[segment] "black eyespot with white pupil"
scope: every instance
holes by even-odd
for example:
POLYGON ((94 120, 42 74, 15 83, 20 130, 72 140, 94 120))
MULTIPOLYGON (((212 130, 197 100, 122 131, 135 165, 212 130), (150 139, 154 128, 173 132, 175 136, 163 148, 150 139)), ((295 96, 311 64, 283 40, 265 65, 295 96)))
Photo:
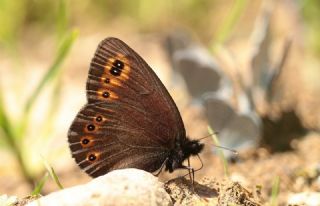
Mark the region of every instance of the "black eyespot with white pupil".
POLYGON ((114 76, 120 76, 121 72, 121 70, 114 67, 112 67, 110 71, 110 73, 114 76))
POLYGON ((108 98, 110 95, 110 93, 106 91, 102 93, 102 95, 104 98, 108 98))
POLYGON ((95 125, 91 124, 90 123, 87 127, 88 131, 92 131, 95 130, 95 125))
POLYGON ((124 67, 124 63, 123 62, 119 60, 115 60, 113 63, 113 66, 111 67, 110 72, 113 76, 120 76, 122 71, 124 67))
POLYGON ((114 67, 121 70, 124 68, 124 63, 123 62, 119 60, 115 60, 113 64, 114 67))
POLYGON ((108 78, 107 78, 103 81, 107 84, 110 83, 110 79, 108 78))
POLYGON ((88 157, 89 162, 90 161, 93 161, 97 159, 95 158, 97 158, 95 154, 90 154, 88 157))
POLYGON ((100 116, 97 116, 96 119, 97 122, 100 122, 104 119, 100 116))
POLYGON ((86 145, 91 141, 88 139, 83 139, 82 142, 82 144, 86 145))

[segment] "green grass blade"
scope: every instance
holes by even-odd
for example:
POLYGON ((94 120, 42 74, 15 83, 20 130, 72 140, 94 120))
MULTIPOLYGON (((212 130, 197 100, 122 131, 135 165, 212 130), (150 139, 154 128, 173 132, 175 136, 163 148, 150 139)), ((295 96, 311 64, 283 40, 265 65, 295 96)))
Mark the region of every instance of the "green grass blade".
POLYGON ((2 92, 1 94, 0 92, 0 126, 4 134, 2 139, 5 140, 6 143, 16 158, 20 167, 22 173, 25 179, 29 184, 33 184, 33 178, 31 174, 29 172, 26 166, 24 161, 23 156, 21 149, 20 141, 18 141, 18 136, 13 125, 10 121, 6 113, 5 106, 3 102, 2 92))
POLYGON ((74 42, 77 37, 78 33, 77 31, 71 31, 62 42, 61 46, 58 50, 56 57, 53 63, 47 72, 43 77, 38 85, 27 101, 25 108, 25 113, 27 113, 28 114, 35 101, 45 86, 51 80, 56 76, 61 68, 61 66, 69 51, 74 42))
POLYGON ((217 33, 217 35, 216 40, 212 43, 212 47, 213 51, 217 50, 229 37, 234 27, 240 18, 241 15, 246 7, 247 3, 251 1, 245 0, 236 0, 234 5, 230 13, 230 14, 223 23, 221 28, 220 29, 217 33))
POLYGON ((272 190, 270 202, 270 206, 277 206, 278 204, 278 198, 280 190, 280 177, 278 176, 276 176, 273 181, 272 190))
POLYGON ((59 188, 62 189, 64 188, 59 179, 57 175, 56 174, 55 170, 51 167, 51 174, 50 172, 51 176, 59 188))
POLYGON ((50 166, 47 161, 43 158, 43 162, 45 167, 47 171, 51 177, 55 182, 60 189, 63 189, 64 188, 55 172, 53 168, 53 167, 50 166))
POLYGON ((62 39, 62 38, 68 30, 69 17, 68 10, 68 1, 66 0, 59 0, 58 5, 58 11, 56 15, 56 24, 57 38, 58 40, 62 39))
POLYGON ((49 174, 47 171, 45 174, 37 184, 35 188, 32 192, 32 196, 36 196, 40 195, 44 185, 46 182, 49 176, 49 174))
MULTIPOLYGON (((3 100, 2 94, 4 93, 0 92, 0 126, 3 131, 3 132, 7 139, 8 138, 14 138, 14 135, 12 125, 7 115, 5 107, 3 100)), ((0 89, 1 91, 1 87, 0 89)))
POLYGON ((222 148, 219 148, 220 144, 218 139, 216 135, 215 134, 215 133, 210 126, 207 127, 209 134, 212 134, 212 138, 214 142, 214 144, 219 147, 216 147, 216 148, 218 152, 218 154, 220 158, 223 163, 224 171, 225 176, 228 177, 230 176, 229 170, 228 163, 227 159, 226 159, 224 154, 222 150, 222 148))
POLYGON ((57 116, 59 108, 61 104, 62 81, 62 77, 60 74, 59 76, 55 82, 54 84, 53 92, 51 93, 50 102, 44 119, 46 120, 41 127, 40 136, 44 138, 52 137, 52 133, 53 135, 55 133, 54 128, 53 126, 57 116))

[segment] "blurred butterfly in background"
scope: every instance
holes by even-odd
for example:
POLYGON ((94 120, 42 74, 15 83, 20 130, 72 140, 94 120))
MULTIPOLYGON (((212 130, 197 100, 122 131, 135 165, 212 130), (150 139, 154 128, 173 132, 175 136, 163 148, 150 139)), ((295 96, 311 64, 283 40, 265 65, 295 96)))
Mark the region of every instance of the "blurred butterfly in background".
POLYGON ((193 104, 202 110, 206 117, 208 123, 213 129, 219 133, 219 142, 226 147, 237 149, 254 148, 258 146, 263 146, 273 151, 281 151, 292 148, 292 140, 305 134, 307 130, 293 107, 281 106, 281 100, 286 98, 283 94, 282 88, 277 84, 284 82, 279 81, 281 75, 283 75, 283 68, 288 56, 291 43, 290 38, 285 40, 283 49, 281 54, 276 56, 276 62, 271 59, 272 32, 271 31, 270 21, 272 14, 272 7, 269 3, 261 5, 261 11, 252 32, 250 54, 248 60, 248 68, 239 70, 240 65, 236 60, 237 52, 233 53, 226 48, 219 50, 220 56, 225 57, 225 62, 220 58, 220 64, 215 61, 215 57, 209 52, 207 47, 195 42, 189 33, 184 31, 176 31, 167 36, 165 47, 172 67, 175 72, 175 79, 182 79, 190 95, 193 99, 193 104), (228 72, 227 66, 231 67, 228 72), (242 78, 246 75, 247 78, 242 78))
MULTIPOLYGON (((175 32, 167 37, 166 48, 172 67, 178 77, 182 77, 185 83, 186 87, 196 106, 203 110, 209 124, 213 129, 219 133, 219 142, 224 146, 230 148, 239 149, 257 146, 260 136, 260 120, 255 113, 248 100, 245 93, 238 94, 239 110, 235 109, 231 102, 232 97, 234 93, 232 82, 222 69, 216 62, 213 56, 209 53, 207 49, 194 41, 192 37, 185 32, 175 32)), ((227 153, 232 156, 235 153, 227 153)))
POLYGON ((81 168, 92 177, 100 176, 116 169, 129 168, 136 168, 151 172, 161 171, 163 167, 167 171, 172 172, 177 169, 191 169, 183 164, 183 161, 194 155, 198 155, 205 146, 197 140, 192 140, 187 137, 183 122, 176 105, 167 90, 151 68, 138 54, 122 41, 116 38, 107 38, 100 43, 91 62, 86 88, 88 102, 79 112, 70 127, 68 134, 68 141, 72 156, 81 168))

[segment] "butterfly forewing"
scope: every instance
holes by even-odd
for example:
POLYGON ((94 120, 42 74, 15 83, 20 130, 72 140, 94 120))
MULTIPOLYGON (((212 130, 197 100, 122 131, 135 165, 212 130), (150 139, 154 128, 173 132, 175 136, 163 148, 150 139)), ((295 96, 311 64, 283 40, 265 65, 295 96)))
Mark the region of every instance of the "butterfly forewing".
POLYGON ((78 114, 71 126, 69 132, 68 137, 72 154, 79 166, 92 176, 98 176, 115 169, 131 167, 139 168, 152 172, 160 168, 167 157, 169 152, 174 146, 174 142, 176 138, 185 137, 185 129, 178 110, 169 94, 161 82, 152 70, 143 59, 121 40, 114 38, 107 38, 100 43, 90 66, 89 75, 87 83, 87 96, 88 102, 78 114))
MULTIPOLYGON (((166 127, 169 131, 169 135, 162 135, 162 138, 167 138, 167 142, 173 140, 173 138, 168 136, 176 135, 185 131, 179 112, 173 100, 161 82, 153 71, 143 59, 133 50, 130 47, 120 40, 115 38, 107 38, 100 43, 91 64, 88 81, 87 82, 87 92, 88 102, 92 103, 100 101, 107 102, 113 101, 122 102, 131 105, 144 111, 153 117, 153 120, 166 127), (165 114, 166 114, 166 118, 160 118, 165 114)), ((178 136, 186 136, 182 134, 178 136)))

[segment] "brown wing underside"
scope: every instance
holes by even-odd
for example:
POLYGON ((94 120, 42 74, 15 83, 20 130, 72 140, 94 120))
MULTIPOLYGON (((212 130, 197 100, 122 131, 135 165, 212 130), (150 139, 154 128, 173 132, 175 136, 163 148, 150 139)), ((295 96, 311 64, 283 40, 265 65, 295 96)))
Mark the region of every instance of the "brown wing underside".
POLYGON ((72 154, 79 166, 92 176, 98 176, 106 173, 114 169, 133 167, 146 170, 146 171, 153 172, 160 168, 163 162, 166 158, 169 152, 167 148, 162 147, 162 140, 157 138, 153 133, 146 130, 137 125, 148 124, 151 120, 147 118, 141 113, 137 111, 131 110, 131 108, 121 104, 119 109, 114 109, 120 105, 100 103, 95 104, 88 104, 79 112, 69 131, 68 138, 69 143, 72 154), (130 111, 136 118, 127 118, 122 114, 130 111), (135 141, 126 141, 132 139, 135 141), (94 124, 94 128, 90 127, 94 124))
POLYGON ((87 86, 87 95, 89 103, 102 102, 129 105, 135 110, 139 110, 150 116, 152 122, 147 125, 143 125, 146 129, 150 128, 151 123, 153 129, 159 127, 153 132, 163 139, 166 145, 173 145, 173 139, 177 136, 185 136, 185 131, 183 123, 178 110, 173 100, 161 82, 153 71, 142 58, 121 40, 114 38, 108 38, 100 43, 91 64, 87 86), (118 61, 124 64, 119 76, 115 76, 113 71, 116 67, 113 65, 118 61), (104 97, 104 92, 108 93, 108 97, 104 97), (158 129, 162 133, 157 133, 158 129))
POLYGON ((181 137, 185 137, 185 129, 178 110, 170 95, 156 75, 142 58, 124 43, 120 40, 113 38, 108 38, 100 43, 91 64, 87 84, 87 95, 88 103, 78 114, 71 126, 68 134, 68 138, 72 154, 79 166, 92 176, 98 176, 106 173, 114 169, 133 167, 142 169, 152 172, 160 168, 168 155, 168 151, 173 147, 175 138, 181 137))

